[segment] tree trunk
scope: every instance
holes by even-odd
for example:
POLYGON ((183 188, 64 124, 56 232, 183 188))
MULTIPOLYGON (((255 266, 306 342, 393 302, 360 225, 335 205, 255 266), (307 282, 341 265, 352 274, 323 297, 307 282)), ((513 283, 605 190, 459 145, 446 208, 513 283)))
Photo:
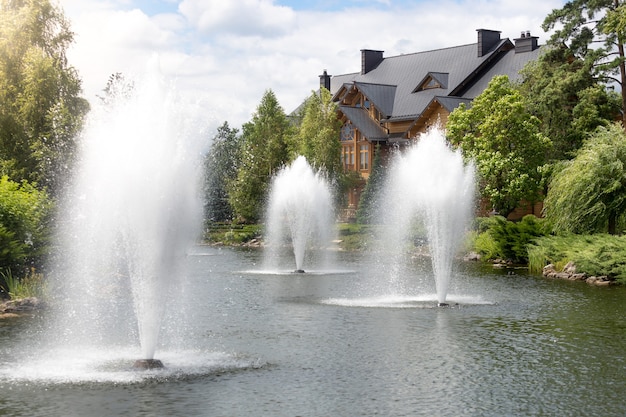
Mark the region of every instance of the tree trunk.
POLYGON ((611 236, 616 234, 617 213, 613 211, 611 211, 608 216, 608 232, 611 236))
MULTIPOLYGON (((618 52, 620 59, 619 69, 620 73, 620 85, 621 89, 622 109, 622 127, 626 130, 626 64, 624 61, 625 54, 624 47, 624 41, 619 34, 617 37, 618 48, 618 52)), ((619 0, 614 0, 614 4, 615 8, 619 7, 619 0)))

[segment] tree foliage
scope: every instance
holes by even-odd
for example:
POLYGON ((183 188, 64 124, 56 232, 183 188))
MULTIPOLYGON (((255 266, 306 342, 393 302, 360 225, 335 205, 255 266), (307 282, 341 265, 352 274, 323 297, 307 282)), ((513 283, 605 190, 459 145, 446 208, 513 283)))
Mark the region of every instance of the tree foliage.
POLYGON ((240 162, 241 137, 237 129, 230 128, 226 121, 224 124, 218 128, 217 132, 212 142, 211 148, 205 159, 205 194, 206 198, 205 211, 205 216, 207 220, 220 222, 233 220, 233 211, 228 198, 228 190, 229 186, 237 177, 237 173, 240 162))
POLYGON ((466 159, 474 160, 479 175, 481 194, 483 198, 487 199, 493 209, 504 216, 508 215, 522 200, 536 201, 542 184, 542 176, 539 168, 545 163, 546 154, 552 144, 539 130, 540 121, 529 113, 519 90, 511 84, 507 76, 497 76, 492 79, 487 88, 473 102, 471 108, 462 105, 451 113, 447 125, 447 137, 453 145, 461 148, 466 159))
POLYGON ((229 201, 237 217, 244 221, 253 222, 258 221, 262 217, 271 178, 289 159, 291 145, 289 140, 293 135, 289 122, 275 95, 271 90, 267 90, 255 112, 251 121, 242 126, 242 143, 241 164, 238 170, 236 179, 232 184, 229 194, 229 201))
POLYGON ((2 176, 0 180, 0 272, 9 270, 16 274, 21 275, 30 267, 41 268, 44 262, 44 258, 48 250, 50 228, 49 223, 53 205, 45 191, 40 191, 26 182, 19 183, 9 180, 7 176, 2 176))
POLYGON ((65 52, 73 40, 73 34, 61 10, 48 0, 0 0, 0 173, 19 181, 24 180, 46 186, 54 193, 72 165, 75 152, 75 139, 88 109, 88 103, 80 97, 81 83, 75 69, 68 65, 65 52))
MULTIPOLYGON (((622 110, 626 109, 626 73, 624 49, 624 39, 626 23, 626 11, 622 0, 573 0, 567 2, 562 8, 553 10, 545 19, 542 26, 546 32, 555 30, 548 42, 552 54, 563 54, 567 59, 580 65, 585 73, 589 74, 595 80, 604 84, 618 83, 621 91, 621 106, 622 110)), ((626 121, 626 114, 622 112, 623 122, 626 121)))
POLYGON ((552 178, 544 204, 545 216, 551 223, 555 232, 560 233, 566 232, 583 233, 608 232, 614 234, 617 217, 626 210, 626 136, 621 125, 615 124, 606 127, 599 127, 595 134, 586 140, 574 159, 566 163, 552 178))
POLYGON ((315 167, 324 171, 328 176, 331 182, 336 183, 342 172, 341 155, 341 144, 338 139, 340 134, 341 123, 337 116, 337 106, 332 100, 332 95, 327 89, 321 88, 319 92, 313 92, 306 101, 302 119, 296 137, 296 154, 305 156, 308 162, 315 167))
POLYGON ((554 143, 549 156, 550 160, 570 159, 582 144, 584 138, 597 127, 610 124, 619 113, 621 102, 617 94, 609 90, 592 76, 590 66, 581 59, 572 59, 571 54, 564 48, 555 48, 541 54, 538 60, 529 62, 522 71, 523 81, 519 87, 528 104, 529 112, 540 120, 541 132, 554 143))

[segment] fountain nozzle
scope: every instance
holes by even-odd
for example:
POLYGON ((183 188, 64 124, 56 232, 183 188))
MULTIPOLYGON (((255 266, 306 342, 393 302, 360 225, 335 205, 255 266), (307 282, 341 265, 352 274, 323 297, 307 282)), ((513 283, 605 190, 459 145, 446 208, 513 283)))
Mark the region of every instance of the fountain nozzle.
POLYGON ((156 359, 139 359, 141 360, 136 360, 133 365, 133 368, 143 370, 156 369, 160 369, 165 368, 163 364, 160 360, 156 359))

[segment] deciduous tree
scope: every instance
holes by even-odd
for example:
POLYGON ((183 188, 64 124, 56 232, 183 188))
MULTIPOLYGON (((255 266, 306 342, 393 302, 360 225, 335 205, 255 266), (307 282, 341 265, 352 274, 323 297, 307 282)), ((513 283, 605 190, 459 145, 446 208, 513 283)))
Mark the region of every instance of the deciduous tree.
POLYGON ((486 199, 494 210, 505 217, 523 200, 536 201, 541 190, 542 176, 539 169, 545 162, 545 157, 551 143, 539 130, 539 120, 528 113, 523 97, 517 88, 511 84, 507 76, 495 76, 485 90, 473 102, 470 108, 462 105, 451 113, 447 125, 447 137, 453 145, 461 148, 466 159, 474 160, 481 184, 480 188, 482 197, 486 199))
POLYGON ((75 152, 75 140, 89 106, 87 101, 79 97, 81 90, 81 82, 74 68, 69 65, 66 58, 66 50, 73 40, 73 34, 61 10, 48 0, 0 0, 0 172, 18 181, 27 180, 49 188, 52 193, 56 193, 65 175, 71 167, 75 152))
POLYGON ((331 92, 322 87, 319 92, 313 92, 305 103, 303 117, 296 136, 296 153, 305 156, 308 162, 316 168, 324 171, 328 175, 330 182, 337 183, 338 177, 342 173, 341 156, 341 145, 339 139, 341 123, 337 117, 337 106, 332 100, 331 92))
POLYGON ((243 221, 255 222, 261 219, 266 201, 268 189, 272 176, 289 161, 289 138, 294 137, 289 122, 275 95, 271 90, 267 90, 264 95, 251 121, 242 126, 242 142, 241 165, 238 170, 237 176, 229 193, 229 201, 236 215, 243 221))

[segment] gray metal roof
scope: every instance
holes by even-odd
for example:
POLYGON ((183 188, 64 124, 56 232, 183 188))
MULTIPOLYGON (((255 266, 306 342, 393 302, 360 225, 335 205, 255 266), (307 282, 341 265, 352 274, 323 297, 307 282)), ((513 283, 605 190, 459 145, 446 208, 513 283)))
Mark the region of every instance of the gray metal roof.
POLYGON ((516 54, 513 44, 507 39, 503 39, 485 55, 477 56, 478 43, 390 57, 385 57, 377 67, 366 74, 354 73, 331 77, 331 91, 334 95, 345 84, 352 84, 371 100, 391 122, 419 116, 436 96, 443 106, 454 104, 453 98, 473 99, 484 90, 493 76, 499 74, 507 74, 512 79, 517 79, 519 70, 529 61, 537 58, 539 50, 516 54), (435 78, 444 88, 434 88, 414 91, 429 76, 435 78), (452 100, 443 100, 442 97, 450 97, 452 100))
POLYGON ((359 82, 355 82, 355 84, 360 91, 382 112, 385 117, 389 116, 393 114, 394 98, 395 100, 397 86, 393 85, 373 84, 359 82))
POLYGON ((368 139, 372 141, 381 140, 386 140, 388 136, 386 129, 384 129, 375 121, 369 116, 368 111, 362 108, 358 108, 346 106, 339 106, 339 110, 343 112, 357 129, 368 139))

